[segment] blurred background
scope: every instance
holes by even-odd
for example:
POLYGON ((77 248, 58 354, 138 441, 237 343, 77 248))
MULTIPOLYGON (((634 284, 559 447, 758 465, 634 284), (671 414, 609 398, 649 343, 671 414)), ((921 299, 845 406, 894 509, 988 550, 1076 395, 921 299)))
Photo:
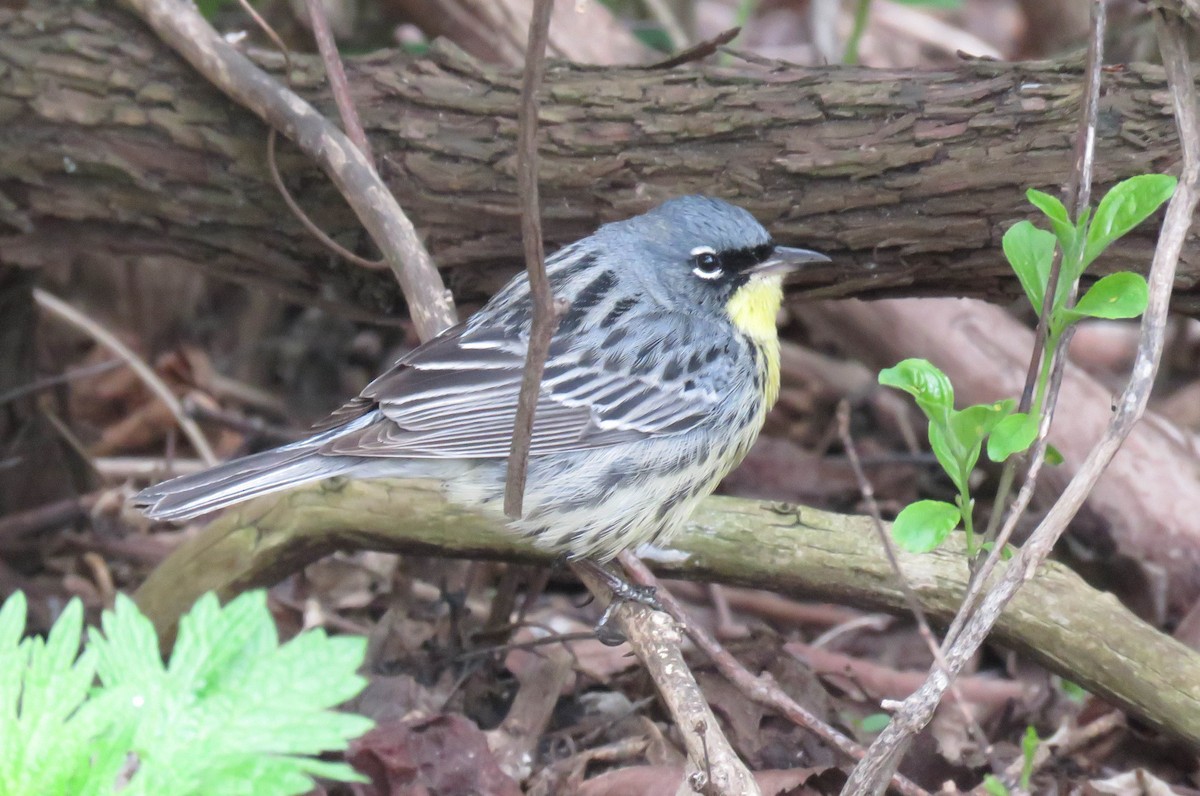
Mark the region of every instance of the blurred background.
MULTIPOLYGON (((114 351, 78 322, 35 310, 27 296, 36 283, 148 361, 221 459, 294 440, 418 341, 398 301, 389 316, 371 292, 360 311, 343 300, 303 301, 251 283, 217 280, 179 260, 133 263, 76 253, 38 269, 0 267, 0 597, 22 588, 43 627, 73 594, 94 612, 137 584, 190 530, 152 526, 126 505, 129 494, 152 480, 204 466, 172 413, 114 351)), ((908 356, 925 356, 950 373, 963 404, 1017 393, 1024 378, 1034 319, 1022 302, 908 298, 879 301, 807 301, 800 291, 783 311, 783 393, 755 450, 721 487, 721 493, 862 513, 862 495, 838 437, 834 413, 841 402, 850 405, 852 432, 886 517, 919 498, 951 499, 955 491, 930 454, 919 414, 909 401, 876 385, 877 370, 908 356)), ((596 65, 653 64, 740 26, 731 47, 743 55, 807 66, 854 64, 872 68, 952 70, 966 58, 1003 61, 1053 59, 1080 66, 1089 33, 1089 2, 1072 0, 559 0, 553 17, 548 57, 596 65)), ((1200 644, 1200 564, 1197 457, 1200 419, 1200 323, 1182 313, 1173 320, 1152 411, 1113 468, 1108 483, 1075 522, 1059 553, 1097 586, 1114 592, 1139 615, 1193 645, 1200 644)), ((538 580, 528 573, 513 577, 500 566, 405 562, 387 554, 333 556, 274 589, 272 601, 284 633, 315 624, 373 636, 378 667, 420 669, 427 688, 441 677, 428 650, 447 642, 448 590, 486 617, 496 592, 538 580)), ((440 37, 493 69, 519 68, 530 11, 527 0, 325 0, 325 10, 347 60, 394 48, 421 60, 440 37)), ((726 638, 748 640, 767 658, 761 634, 830 648, 848 660, 869 659, 895 673, 928 666, 926 649, 907 622, 838 606, 808 604, 746 589, 710 589, 678 584, 696 612, 726 638)), ((1101 431, 1136 350, 1136 323, 1092 322, 1076 334, 1055 441, 1068 460, 1048 478, 1024 529, 1029 530, 1101 431)), ((976 664, 1017 689, 981 699, 978 716, 995 738, 1015 738, 1028 722, 1052 729, 1083 710, 1100 710, 1034 665, 993 649, 976 664)), ((1124 734, 1086 758, 1093 775, 1145 766, 1177 785, 1190 781, 1192 761, 1159 737, 1127 748, 1124 734)), ((1109 2, 1106 64, 1157 59, 1147 4, 1133 0, 1109 2)), ((503 715, 517 664, 500 656, 454 703, 483 726, 503 715)), ((813 686, 825 711, 869 741, 872 688, 851 676, 813 686)), ((918 752, 930 782, 974 776, 962 728, 942 725, 918 752)), ((294 54, 314 51, 303 0, 260 0, 253 4, 294 54)), ((761 732, 738 740, 760 761, 815 764, 834 759, 812 743, 761 732)), ((275 47, 233 0, 201 0, 200 9, 218 30, 247 49, 275 47)), ((532 610, 543 624, 586 631, 592 609, 574 605, 575 589, 563 580, 532 610)), ((573 691, 572 709, 585 713, 597 683, 636 678, 624 660, 596 649, 590 688, 573 691)), ((465 319, 521 262, 510 258, 496 265, 494 281, 465 285, 450 278, 465 319)), ((975 488, 985 512, 999 471, 984 465, 975 488)), ((612 685, 628 707, 648 693, 645 682, 612 685)), ((563 737, 581 737, 576 716, 566 709, 555 725, 563 737)), ((734 68, 745 61, 721 50, 707 61, 734 68)), ((549 743, 542 763, 561 762, 567 753, 549 743)))

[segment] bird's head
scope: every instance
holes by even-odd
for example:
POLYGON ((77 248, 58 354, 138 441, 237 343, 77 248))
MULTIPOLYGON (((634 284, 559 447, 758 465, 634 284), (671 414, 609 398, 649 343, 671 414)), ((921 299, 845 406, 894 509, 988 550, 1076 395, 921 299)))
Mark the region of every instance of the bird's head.
POLYGON ((829 261, 828 257, 813 251, 777 246, 767 231, 748 211, 718 199, 702 196, 686 196, 672 199, 642 215, 604 226, 596 233, 610 256, 617 252, 625 273, 634 272, 640 283, 660 301, 674 305, 683 301, 703 311, 726 313, 738 329, 751 336, 774 333, 775 316, 781 303, 783 276, 807 263, 829 261))

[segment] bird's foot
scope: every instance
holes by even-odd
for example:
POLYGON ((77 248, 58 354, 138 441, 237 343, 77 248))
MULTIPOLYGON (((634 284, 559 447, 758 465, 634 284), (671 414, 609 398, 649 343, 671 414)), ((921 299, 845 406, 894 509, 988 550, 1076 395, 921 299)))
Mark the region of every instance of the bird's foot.
POLYGON ((626 601, 638 603, 654 610, 663 610, 661 603, 657 600, 655 587, 631 583, 602 565, 586 559, 571 562, 573 567, 584 569, 596 576, 612 592, 612 599, 594 628, 598 639, 607 646, 617 646, 626 641, 624 634, 610 622, 616 608, 626 601))

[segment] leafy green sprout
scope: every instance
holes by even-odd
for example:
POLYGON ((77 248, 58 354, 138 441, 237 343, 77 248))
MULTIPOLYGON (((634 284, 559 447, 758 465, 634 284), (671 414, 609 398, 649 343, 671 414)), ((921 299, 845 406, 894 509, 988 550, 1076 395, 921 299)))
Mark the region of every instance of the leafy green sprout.
MULTIPOLYGON (((1021 741, 1022 759, 1022 768, 1018 784, 1022 792, 1029 792, 1038 749, 1042 741, 1033 725, 1028 725, 1021 741)), ((989 774, 984 777, 982 785, 985 792, 992 796, 1009 796, 1011 792, 1004 782, 994 775, 989 774)))
MULTIPOLYGON (((893 535, 900 547, 911 552, 931 552, 962 524, 968 555, 974 557, 984 546, 977 544, 973 520, 974 503, 970 491, 970 477, 985 446, 989 460, 1001 462, 1032 447, 1041 424, 1053 361, 1068 327, 1085 318, 1124 319, 1139 317, 1148 303, 1148 286, 1141 274, 1120 271, 1099 279, 1073 304, 1071 300, 1075 284, 1089 266, 1113 243, 1152 215, 1173 193, 1177 179, 1168 175, 1139 175, 1117 184, 1106 194, 1093 213, 1088 207, 1072 222, 1063 204, 1051 195, 1030 189, 1027 199, 1046 216, 1052 231, 1041 229, 1028 220, 1016 223, 1003 235, 1002 248, 1035 312, 1041 312, 1057 250, 1062 258, 1059 280, 1051 304, 1045 347, 1030 412, 1016 412, 1017 401, 1010 399, 955 410, 954 389, 947 375, 925 359, 908 359, 879 373, 879 383, 910 393, 927 418, 930 449, 958 491, 953 502, 923 499, 904 508, 893 522, 893 535)), ((1047 461, 1062 461, 1057 451, 1049 448, 1047 461)))

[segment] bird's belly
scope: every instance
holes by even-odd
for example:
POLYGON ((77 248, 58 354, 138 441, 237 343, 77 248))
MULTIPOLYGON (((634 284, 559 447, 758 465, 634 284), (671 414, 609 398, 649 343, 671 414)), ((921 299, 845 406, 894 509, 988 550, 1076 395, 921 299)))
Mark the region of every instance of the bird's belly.
MULTIPOLYGON (((622 550, 651 542, 662 542, 680 528, 698 505, 744 457, 759 434, 765 409, 758 401, 742 403, 737 412, 725 412, 689 432, 612 446, 530 459, 523 518, 508 525, 540 547, 575 558, 586 557, 605 562, 622 550)), ((481 462, 460 477, 447 482, 448 498, 466 505, 483 505, 488 511, 501 512, 505 483, 505 461, 481 462)))

